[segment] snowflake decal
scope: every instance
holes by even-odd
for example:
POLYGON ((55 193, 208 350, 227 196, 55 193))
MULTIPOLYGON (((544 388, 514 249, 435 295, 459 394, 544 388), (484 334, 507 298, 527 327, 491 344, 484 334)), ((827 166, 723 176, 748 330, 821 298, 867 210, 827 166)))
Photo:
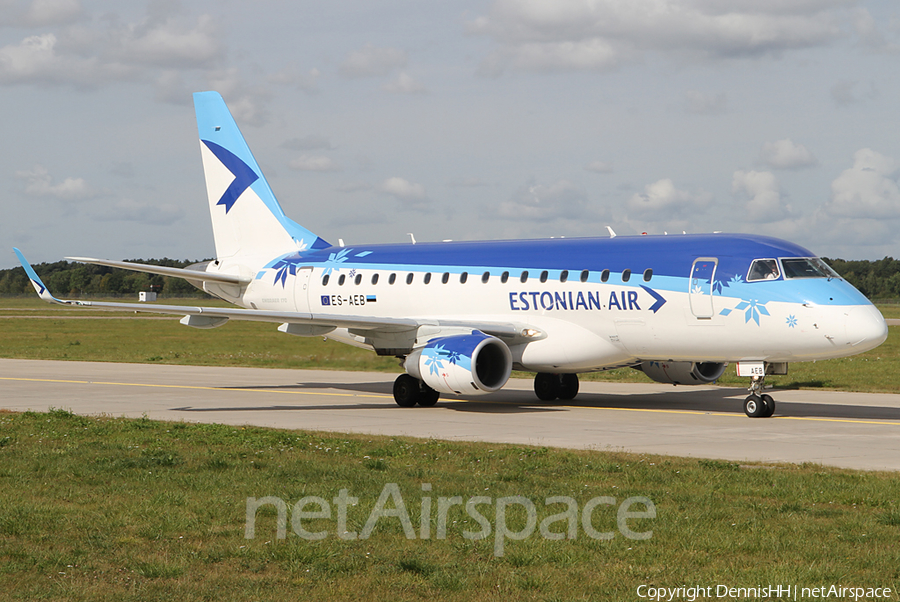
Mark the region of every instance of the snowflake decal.
POLYGON ((698 294, 702 295, 705 294, 702 287, 699 285, 695 284, 692 289, 691 292, 693 294, 698 294))
POLYGON ((750 319, 754 320, 757 325, 760 325, 760 315, 768 316, 770 315, 764 303, 760 303, 754 299, 749 301, 741 301, 735 308, 735 310, 745 310, 745 323, 749 323, 750 319))
POLYGON ((443 345, 439 345, 433 348, 433 354, 430 354, 425 357, 425 366, 428 366, 430 374, 440 374, 440 371, 444 369, 444 361, 456 366, 462 356, 460 352, 446 349, 443 345))
POLYGON ((786 323, 788 327, 793 328, 797 325, 798 321, 794 315, 789 315, 786 320, 786 323))
POLYGON ((345 262, 350 258, 348 256, 352 249, 347 248, 336 253, 330 253, 328 259, 325 263, 325 267, 323 275, 328 275, 335 271, 339 271, 339 265, 345 262))
POLYGON ((286 258, 280 260, 271 267, 276 270, 275 278, 273 284, 277 284, 280 280, 283 288, 285 287, 288 274, 292 276, 296 276, 297 261, 286 258))

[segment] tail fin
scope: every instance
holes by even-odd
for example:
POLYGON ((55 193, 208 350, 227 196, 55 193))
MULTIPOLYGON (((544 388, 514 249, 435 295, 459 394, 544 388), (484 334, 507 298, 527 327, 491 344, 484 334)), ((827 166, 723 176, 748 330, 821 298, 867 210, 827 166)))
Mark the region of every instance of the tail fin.
POLYGON ((285 253, 298 250, 325 248, 331 245, 285 216, 220 94, 211 91, 194 93, 194 101, 217 257, 223 258, 262 253, 285 253))

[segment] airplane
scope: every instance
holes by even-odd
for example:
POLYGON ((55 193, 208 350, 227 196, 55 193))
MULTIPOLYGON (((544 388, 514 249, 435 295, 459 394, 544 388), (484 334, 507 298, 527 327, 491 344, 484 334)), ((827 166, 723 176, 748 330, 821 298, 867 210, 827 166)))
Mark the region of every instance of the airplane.
POLYGON ((766 376, 787 373, 787 363, 845 357, 873 349, 886 339, 888 330, 882 315, 864 296, 810 251, 791 242, 754 234, 649 235, 608 237, 425 243, 332 245, 285 215, 220 94, 212 91, 193 94, 216 254, 214 260, 180 269, 81 257, 66 258, 74 261, 183 278, 211 295, 240 307, 195 307, 56 299, 47 289, 20 251, 14 250, 41 299, 62 305, 184 315, 180 323, 197 328, 216 328, 236 319, 279 323, 278 330, 291 335, 331 339, 399 358, 405 372, 393 384, 393 398, 400 407, 435 406, 441 394, 472 396, 494 392, 505 386, 513 369, 535 373, 533 390, 542 402, 574 400, 579 390, 578 374, 627 367, 643 371, 651 380, 678 385, 712 384, 735 362, 738 376, 751 378, 743 409, 749 417, 772 417, 776 400, 764 392, 766 376))

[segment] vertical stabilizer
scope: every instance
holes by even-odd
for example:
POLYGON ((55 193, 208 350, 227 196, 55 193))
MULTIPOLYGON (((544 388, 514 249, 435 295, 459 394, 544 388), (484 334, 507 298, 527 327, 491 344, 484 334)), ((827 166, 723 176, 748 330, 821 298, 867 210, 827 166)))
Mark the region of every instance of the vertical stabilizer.
POLYGON ((276 254, 308 249, 324 248, 331 245, 285 216, 220 94, 211 91, 195 93, 194 100, 202 158, 217 255, 219 259, 265 253, 276 254))

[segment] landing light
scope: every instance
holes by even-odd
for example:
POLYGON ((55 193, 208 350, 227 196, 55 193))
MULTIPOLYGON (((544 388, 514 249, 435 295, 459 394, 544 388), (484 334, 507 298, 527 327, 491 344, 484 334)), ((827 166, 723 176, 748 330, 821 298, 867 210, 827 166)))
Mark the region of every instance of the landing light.
POLYGON ((529 338, 533 338, 538 336, 542 333, 538 330, 534 329, 527 328, 529 329, 524 329, 521 333, 523 337, 529 338))

